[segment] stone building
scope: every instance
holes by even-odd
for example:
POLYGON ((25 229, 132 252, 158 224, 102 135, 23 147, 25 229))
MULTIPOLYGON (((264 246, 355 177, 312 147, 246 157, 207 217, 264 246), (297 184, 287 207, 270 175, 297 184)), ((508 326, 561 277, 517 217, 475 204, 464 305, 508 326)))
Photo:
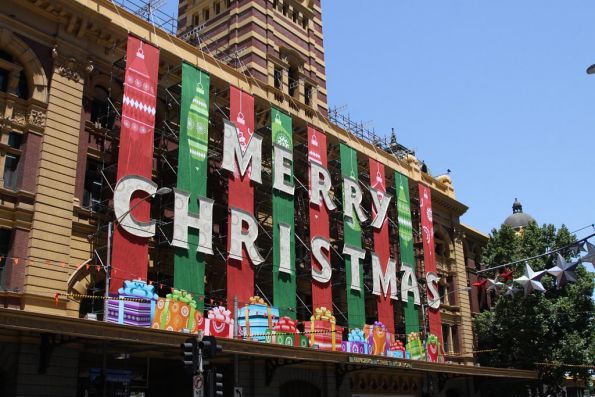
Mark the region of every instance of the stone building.
MULTIPOLYGON (((359 154, 357 167, 366 174, 369 157, 406 176, 412 186, 422 183, 431 188, 445 363, 367 357, 228 339, 219 341, 225 351, 213 362, 224 371, 226 395, 232 395, 238 386, 246 396, 285 395, 472 395, 502 380, 536 378, 533 372, 474 367, 468 270, 484 241, 483 235, 458 221, 468 208, 456 199, 453 184, 449 176, 434 177, 425 172, 412 152, 396 152, 330 122, 327 113, 321 4, 316 0, 287 0, 181 1, 177 31, 169 31, 108 0, 6 0, 0 12, 0 300, 0 394, 64 396, 190 394, 191 382, 183 373, 178 346, 188 335, 166 331, 122 326, 101 322, 104 313, 105 269, 109 257, 107 223, 114 220, 113 199, 120 134, 126 45, 129 34, 156 45, 160 50, 152 179, 161 186, 175 187, 182 61, 196 66, 210 74, 210 144, 209 197, 220 200, 214 216, 214 240, 226 237, 226 184, 218 171, 223 149, 223 122, 229 113, 231 84, 255 97, 256 130, 267 136, 271 105, 288 114, 294 123, 296 176, 307 180, 306 130, 310 125, 327 134, 329 163, 339 164, 339 142, 345 142, 359 154)), ((173 199, 165 197, 152 200, 152 212, 164 232, 150 239, 147 278, 163 297, 173 284, 173 251, 170 242, 173 199)), ((205 277, 210 287, 203 301, 218 302, 225 293, 225 268, 216 254, 209 257, 205 277)), ((298 280, 297 295, 305 303, 297 309, 297 320, 308 319, 309 284, 298 280)), ((270 230, 270 205, 257 207, 261 228, 270 230)), ((420 280, 424 263, 421 237, 416 233, 415 254, 420 280)), ((395 304, 396 329, 403 334, 403 309, 395 304)), ((392 252, 398 257, 398 229, 391 225, 392 252)), ((333 218, 332 240, 340 239, 342 220, 333 218)), ((338 312, 346 312, 346 299, 334 291, 338 312)), ((262 274, 258 280, 265 295, 270 293, 271 284, 262 274)), ((376 300, 366 300, 366 312, 373 320, 376 300)), ((419 208, 418 191, 411 189, 411 206, 419 208)), ((298 276, 310 274, 307 262, 298 265, 298 276)), ((333 254, 333 269, 345 267, 341 258, 333 254)), ((413 225, 419 229, 420 211, 413 210, 413 225)), ((256 194, 264 203, 271 194, 259 189, 256 194)), ((339 177, 337 169, 330 171, 335 183, 339 177)), ((394 208, 388 214, 396 219, 394 208)), ((270 154, 263 161, 270 165, 270 154)), ((386 180, 394 185, 393 175, 386 180)))

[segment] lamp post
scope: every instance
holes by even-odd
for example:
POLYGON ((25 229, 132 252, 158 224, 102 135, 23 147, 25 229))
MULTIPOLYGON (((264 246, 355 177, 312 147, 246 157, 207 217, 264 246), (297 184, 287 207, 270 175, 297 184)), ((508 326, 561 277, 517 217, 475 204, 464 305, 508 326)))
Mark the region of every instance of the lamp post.
POLYGON ((595 74, 595 64, 594 64, 590 66, 586 69, 586 73, 589 74, 595 74))
POLYGON ((106 279, 105 283, 104 306, 104 322, 107 322, 108 304, 111 273, 111 249, 113 233, 113 223, 117 225, 136 208, 142 203, 151 198, 168 194, 172 192, 172 189, 168 187, 161 187, 154 193, 146 196, 136 202, 132 207, 113 222, 111 221, 108 222, 107 251, 107 258, 105 268, 105 273, 106 279))

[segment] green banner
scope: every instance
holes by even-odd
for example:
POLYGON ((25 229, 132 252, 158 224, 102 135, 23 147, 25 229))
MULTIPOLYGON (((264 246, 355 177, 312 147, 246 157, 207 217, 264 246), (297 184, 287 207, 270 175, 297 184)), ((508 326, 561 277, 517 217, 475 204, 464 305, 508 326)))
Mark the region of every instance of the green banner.
MULTIPOLYGON (((292 195, 273 188, 272 198, 273 222, 273 304, 279 308, 280 315, 296 319, 296 284, 295 249, 294 199, 292 195), (282 228, 287 232, 282 240, 282 228)), ((293 153, 292 119, 287 115, 272 107, 271 114, 273 151, 275 144, 293 153)), ((291 181, 286 181, 293 185, 293 164, 291 164, 291 181)))
MULTIPOLYGON (((199 214, 198 197, 206 197, 207 191, 207 172, 209 100, 210 76, 189 64, 182 63, 182 87, 177 182, 177 188, 190 193, 189 212, 199 214)), ((175 288, 193 293, 197 298, 197 310, 204 310, 204 295, 205 255, 197 252, 198 242, 198 231, 190 228, 188 235, 188 249, 175 248, 174 271, 174 284, 175 288)))
MULTIPOLYGON (((348 315, 348 324, 349 328, 362 328, 366 321, 365 312, 365 305, 363 279, 363 267, 360 263, 359 271, 360 290, 358 291, 351 289, 352 276, 351 267, 351 261, 348 255, 345 255, 346 280, 348 315)), ((340 147, 341 173, 342 177, 348 177, 358 182, 357 153, 354 149, 342 143, 341 142, 340 147)), ((354 219, 343 216, 344 236, 344 243, 355 248, 362 248, 361 233, 361 227, 354 209, 354 219)), ((343 205, 345 208, 345 187, 343 183, 343 205)))
MULTIPOLYGON (((413 234, 410 201, 408 177, 395 171, 395 181, 397 196, 397 207, 401 261, 403 266, 408 266, 415 272, 415 262, 413 242, 413 234)), ((408 300, 404 303, 405 325, 407 334, 414 332, 419 332, 419 320, 418 309, 415 307, 413 294, 408 292, 408 300)))

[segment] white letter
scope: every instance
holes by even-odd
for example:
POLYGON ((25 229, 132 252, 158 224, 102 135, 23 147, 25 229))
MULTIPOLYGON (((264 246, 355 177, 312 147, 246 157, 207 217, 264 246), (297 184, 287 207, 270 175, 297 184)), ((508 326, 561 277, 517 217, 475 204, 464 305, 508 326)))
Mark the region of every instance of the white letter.
POLYGON ((291 259, 291 226, 283 223, 279 223, 279 229, 280 255, 279 272, 287 273, 288 274, 292 274, 291 259))
POLYGON ((373 289, 373 295, 381 295, 381 289, 385 298, 387 295, 389 287, 391 300, 392 299, 398 300, 397 292, 396 261, 390 257, 387 264, 386 271, 383 275, 382 273, 382 269, 379 257, 376 254, 372 252, 373 289))
POLYGON ((361 207, 362 196, 362 192, 358 182, 348 177, 344 177, 344 215, 354 220, 353 211, 354 207, 357 215, 360 222, 366 221, 367 217, 364 213, 361 207))
POLYGON ((273 171, 273 188, 293 196, 294 194, 294 188, 291 165, 293 158, 293 153, 289 150, 279 145, 274 144, 273 149, 273 156, 274 160, 273 171), (291 182, 285 181, 285 175, 290 178, 291 182))
POLYGON ((179 190, 174 188, 175 201, 174 226, 172 245, 181 248, 188 249, 188 228, 198 229, 198 243, 197 252, 208 254, 213 254, 212 245, 212 218, 214 201, 210 199, 199 197, 199 215, 191 214, 188 207, 190 197, 190 193, 179 190))
POLYGON ((329 210, 333 210, 337 207, 333 202, 329 194, 331 186, 331 178, 328 170, 318 163, 309 160, 310 168, 310 202, 320 206, 321 203, 320 198, 321 194, 327 207, 329 210))
POLYGON ((408 293, 413 293, 414 297, 414 304, 419 305, 420 303, 420 297, 416 275, 412 268, 408 265, 402 262, 401 269, 403 275, 401 279, 401 301, 408 302, 408 293))
POLYGON ((353 290, 361 291, 360 270, 360 260, 363 260, 365 257, 365 250, 347 245, 345 243, 342 253, 350 256, 351 272, 351 284, 350 288, 353 290))
MULTIPOLYGON (((146 222, 139 221, 131 214, 136 205, 140 205, 138 200, 131 208, 130 204, 132 196, 136 191, 143 191, 150 195, 154 195, 157 190, 157 185, 152 181, 144 177, 137 175, 127 175, 119 180, 114 191, 114 210, 117 223, 129 233, 133 235, 146 238, 151 237, 155 234, 155 226, 156 222, 153 219, 146 222)), ((142 198, 143 201, 147 199, 142 198)))
POLYGON ((437 283, 439 279, 438 275, 434 272, 428 272, 426 275, 427 284, 427 288, 429 293, 427 299, 428 306, 433 309, 439 309, 440 305, 440 299, 439 292, 437 287, 437 283), (432 297, 430 299, 430 293, 432 297))
POLYGON ((320 266, 322 268, 318 271, 312 262, 311 267, 312 278, 317 281, 324 284, 331 280, 332 273, 332 269, 327 256, 322 251, 323 247, 327 252, 330 252, 330 242, 322 237, 318 236, 312 239, 311 244, 312 255, 320 266))
POLYGON ((252 169, 249 176, 251 180, 260 184, 262 183, 261 178, 261 156, 262 138, 256 134, 253 134, 248 144, 241 142, 238 136, 238 128, 231 122, 224 119, 224 139, 222 168, 232 172, 236 172, 236 162, 239 169, 240 176, 244 176, 251 163, 252 169))
POLYGON ((370 187, 370 191, 372 198, 374 207, 377 212, 375 217, 371 225, 374 228, 378 229, 382 228, 392 196, 374 189, 370 187))
POLYGON ((255 245, 255 242, 258 236, 258 227, 257 222, 251 214, 239 209, 231 208, 231 232, 229 238, 231 238, 229 255, 232 259, 241 260, 243 259, 242 248, 242 244, 244 244, 249 257, 253 265, 257 265, 265 261, 263 259, 255 245), (247 224, 247 230, 243 231, 243 223, 247 224))

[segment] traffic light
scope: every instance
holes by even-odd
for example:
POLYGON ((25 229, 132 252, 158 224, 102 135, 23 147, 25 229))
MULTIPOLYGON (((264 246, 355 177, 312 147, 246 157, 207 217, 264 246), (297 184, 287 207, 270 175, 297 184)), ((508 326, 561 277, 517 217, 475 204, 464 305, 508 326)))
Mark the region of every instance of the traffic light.
MULTIPOLYGON (((198 348, 202 351, 202 355, 203 359, 213 358, 218 353, 222 351, 222 346, 218 345, 215 336, 204 336, 201 342, 198 343, 198 348)), ((203 365, 208 365, 207 363, 203 365)))
POLYGON ((182 352, 183 362, 185 371, 189 374, 193 375, 197 372, 198 368, 198 348, 199 350, 198 342, 196 338, 187 338, 185 342, 180 345, 182 352))
POLYGON ((223 374, 219 372, 214 368, 209 370, 207 376, 207 397, 219 397, 224 396, 223 374))

